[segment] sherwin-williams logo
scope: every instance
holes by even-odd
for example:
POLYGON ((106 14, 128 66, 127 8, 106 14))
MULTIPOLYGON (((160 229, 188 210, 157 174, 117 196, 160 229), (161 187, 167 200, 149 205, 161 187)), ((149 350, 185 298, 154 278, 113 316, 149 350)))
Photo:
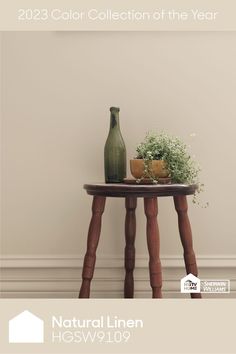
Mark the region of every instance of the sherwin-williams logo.
POLYGON ((188 275, 181 279, 181 293, 200 293, 200 279, 195 276, 191 273, 188 274, 188 275))
POLYGON ((9 343, 44 343, 44 321, 32 313, 26 310, 16 316, 9 321, 9 343))

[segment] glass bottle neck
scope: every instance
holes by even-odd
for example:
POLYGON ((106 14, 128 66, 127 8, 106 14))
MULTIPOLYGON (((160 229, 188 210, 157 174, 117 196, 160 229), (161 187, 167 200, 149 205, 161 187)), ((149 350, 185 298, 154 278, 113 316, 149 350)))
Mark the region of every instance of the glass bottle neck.
POLYGON ((120 129, 119 120, 119 112, 111 112, 110 117, 110 130, 118 129, 118 130, 120 129))

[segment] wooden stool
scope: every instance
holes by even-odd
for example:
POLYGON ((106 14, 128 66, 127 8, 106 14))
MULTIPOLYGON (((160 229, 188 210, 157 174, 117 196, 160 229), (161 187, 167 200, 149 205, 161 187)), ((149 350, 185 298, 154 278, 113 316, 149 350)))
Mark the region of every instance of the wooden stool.
MULTIPOLYGON (((138 197, 144 198, 144 210, 146 215, 147 221, 146 231, 147 235, 147 242, 149 254, 149 262, 150 282, 152 289, 152 298, 161 298, 162 276, 160 257, 160 243, 157 219, 158 208, 157 197, 173 196, 175 208, 178 215, 178 223, 181 241, 184 251, 184 257, 186 272, 187 274, 191 273, 197 276, 198 274, 196 260, 193 248, 191 228, 187 212, 188 207, 186 195, 190 195, 195 193, 197 185, 168 184, 143 185, 135 184, 107 184, 86 184, 84 187, 88 194, 93 196, 92 212, 92 216, 89 227, 87 243, 87 251, 85 255, 82 274, 82 283, 80 291, 79 298, 89 298, 90 294, 90 285, 94 272, 96 257, 96 250, 98 245, 101 229, 101 221, 105 206, 106 197, 121 197, 125 198, 126 215, 125 222, 125 237, 126 241, 125 252, 125 269, 126 271, 124 289, 124 298, 133 298, 134 288, 134 284, 133 273, 135 265, 135 244, 136 222, 135 212, 138 197)), ((201 293, 191 293, 191 298, 201 298, 201 293)))

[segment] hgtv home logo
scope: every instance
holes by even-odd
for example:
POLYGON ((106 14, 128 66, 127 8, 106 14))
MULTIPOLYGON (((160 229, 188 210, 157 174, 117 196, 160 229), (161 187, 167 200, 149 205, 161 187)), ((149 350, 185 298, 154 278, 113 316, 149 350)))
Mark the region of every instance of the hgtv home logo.
POLYGON ((229 294, 230 292, 230 280, 201 280, 193 274, 189 273, 189 274, 181 279, 181 293, 208 293, 229 294))
POLYGON ((25 310, 13 318, 9 322, 9 343, 44 343, 44 321, 29 311, 25 310))
POLYGON ((195 276, 191 273, 188 274, 188 275, 181 279, 181 293, 200 293, 200 279, 195 276))

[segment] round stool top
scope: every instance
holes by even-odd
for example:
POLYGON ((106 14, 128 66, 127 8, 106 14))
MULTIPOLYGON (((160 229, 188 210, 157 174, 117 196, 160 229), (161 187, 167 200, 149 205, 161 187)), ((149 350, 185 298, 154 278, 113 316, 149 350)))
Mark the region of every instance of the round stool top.
POLYGON ((167 196, 186 195, 190 195, 194 194, 197 188, 196 184, 191 185, 181 184, 155 184, 143 185, 139 184, 111 183, 100 183, 96 184, 85 184, 84 188, 89 195, 97 196, 118 197, 125 197, 129 196, 138 197, 152 197, 167 196))

